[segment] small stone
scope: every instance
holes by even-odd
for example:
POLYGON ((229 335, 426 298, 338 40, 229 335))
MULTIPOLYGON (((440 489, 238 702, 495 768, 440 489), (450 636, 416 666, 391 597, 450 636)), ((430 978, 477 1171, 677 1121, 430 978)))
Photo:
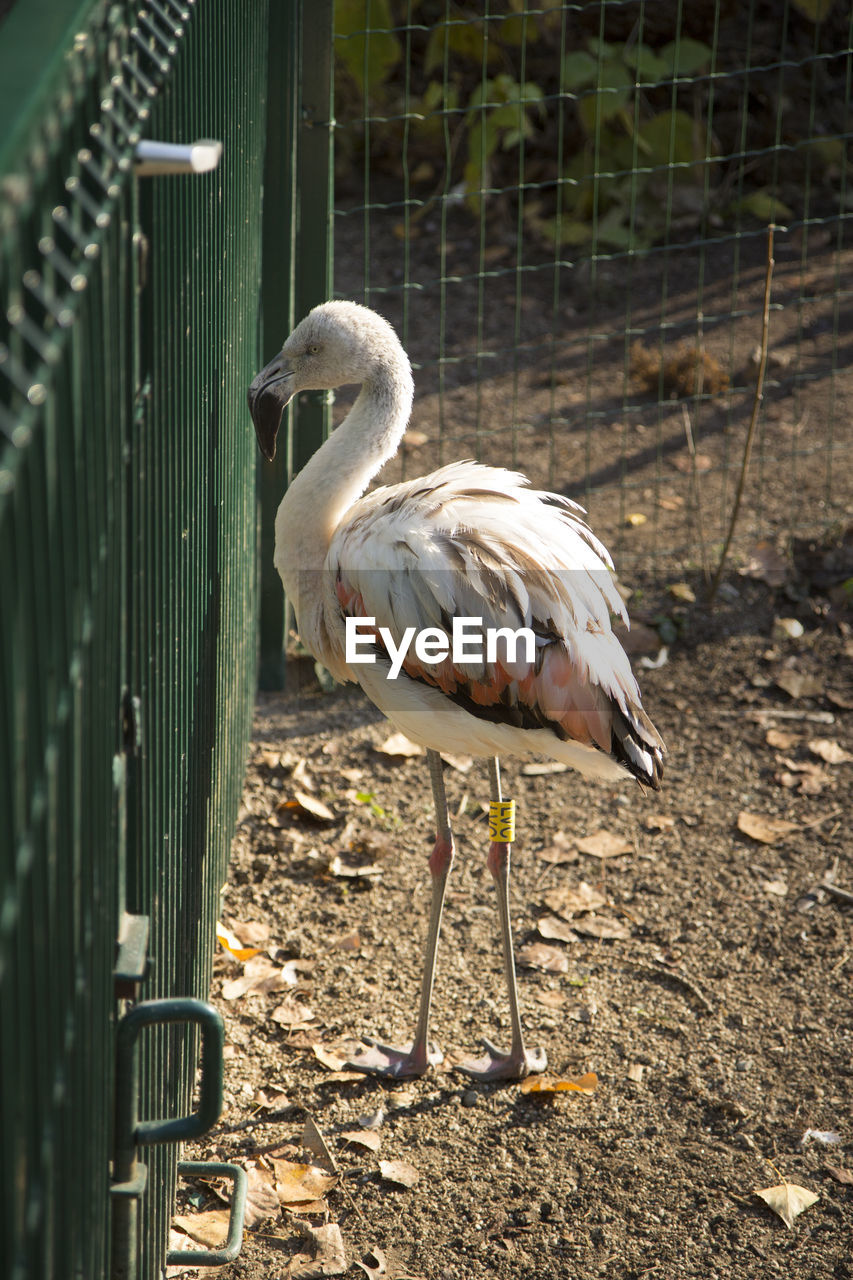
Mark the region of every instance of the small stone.
POLYGON ((751 1059, 746 1058, 735 1061, 735 1070, 739 1072, 747 1072, 751 1070, 752 1064, 751 1059))
POLYGON ((465 1107, 473 1107, 477 1105, 479 1098, 477 1093, 474 1089, 469 1089, 464 1092, 461 1098, 461 1105, 465 1107))

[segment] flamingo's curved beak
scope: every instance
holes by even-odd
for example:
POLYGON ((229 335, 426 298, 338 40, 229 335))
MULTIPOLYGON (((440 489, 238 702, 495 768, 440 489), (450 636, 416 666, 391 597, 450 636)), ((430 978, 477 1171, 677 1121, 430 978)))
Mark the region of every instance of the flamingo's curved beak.
POLYGON ((247 395, 249 410, 253 421, 260 450, 267 461, 272 461, 276 451, 276 439, 285 408, 296 392, 293 383, 294 373, 280 353, 262 370, 256 375, 249 388, 247 395))

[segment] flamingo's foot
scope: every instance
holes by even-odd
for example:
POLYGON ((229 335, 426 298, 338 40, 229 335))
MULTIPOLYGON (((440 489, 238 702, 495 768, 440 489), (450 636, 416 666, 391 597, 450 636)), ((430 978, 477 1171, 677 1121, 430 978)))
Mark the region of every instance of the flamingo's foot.
POLYGON ((362 1037, 367 1047, 353 1055, 345 1064, 347 1068, 387 1078, 396 1079, 410 1078, 424 1075, 430 1066, 439 1065, 443 1060, 444 1056, 441 1050, 433 1044, 413 1044, 411 1049, 407 1051, 377 1042, 369 1037, 362 1037))
POLYGON ((483 1039, 483 1044, 486 1051, 485 1055, 476 1059, 467 1059, 457 1064, 458 1069, 475 1079, 486 1081, 509 1080, 520 1080, 531 1074, 543 1072, 547 1066, 547 1056, 542 1048, 522 1049, 518 1052, 504 1053, 487 1039, 483 1039))

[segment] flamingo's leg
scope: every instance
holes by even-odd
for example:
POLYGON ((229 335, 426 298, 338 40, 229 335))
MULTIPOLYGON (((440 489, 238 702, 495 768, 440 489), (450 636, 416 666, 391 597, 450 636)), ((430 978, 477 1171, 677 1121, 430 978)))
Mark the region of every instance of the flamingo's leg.
MULTIPOLYGON (((497 895, 504 963, 510 1008, 511 1030, 511 1045, 508 1052, 502 1051, 487 1040, 482 1041, 487 1052, 482 1058, 461 1062, 460 1069, 475 1078, 484 1080, 521 1079, 531 1073, 544 1071, 547 1064, 546 1052, 541 1048, 527 1049, 524 1044, 515 971, 509 901, 509 884, 511 843, 493 840, 490 844, 487 864, 495 882, 497 895)), ((499 761, 495 758, 489 760, 491 799, 498 802, 502 800, 499 761)))
POLYGON ((441 757, 437 751, 428 750, 427 755, 436 814, 437 832, 434 848, 429 863, 432 885, 431 905, 419 1010, 413 1043, 409 1051, 382 1044, 365 1037, 368 1048, 354 1055, 346 1066, 368 1073, 397 1078, 423 1075, 429 1067, 444 1060, 440 1049, 428 1043, 428 1029, 431 1001, 436 969, 437 951, 447 882, 454 856, 454 845, 443 778, 441 757))

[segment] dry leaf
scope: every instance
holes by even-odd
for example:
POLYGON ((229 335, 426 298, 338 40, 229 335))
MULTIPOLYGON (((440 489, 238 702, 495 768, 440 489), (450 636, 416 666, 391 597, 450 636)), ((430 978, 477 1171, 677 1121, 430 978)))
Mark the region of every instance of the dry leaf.
POLYGON ((338 1224, 332 1223, 316 1228, 306 1222, 298 1220, 303 1236, 310 1245, 312 1256, 310 1260, 305 1259, 305 1255, 297 1255, 291 1261, 287 1275, 293 1280, 314 1280, 341 1275, 347 1271, 348 1265, 344 1243, 338 1224))
POLYGON ((755 545, 750 553, 747 563, 741 571, 742 575, 765 581, 769 586, 776 587, 783 585, 788 575, 788 563, 779 553, 771 541, 763 540, 755 545))
POLYGON ((606 858, 620 855, 632 851, 633 846, 622 837, 601 829, 589 836, 578 839, 576 845, 579 851, 600 858, 606 858))
POLYGON ((844 1185, 853 1185, 853 1171, 847 1169, 843 1167, 830 1165, 828 1164, 824 1166, 825 1171, 838 1182, 844 1185))
POLYGON ((767 893, 775 896, 782 897, 786 896, 788 891, 788 886, 786 882, 780 879, 775 879, 771 880, 766 880, 762 881, 762 889, 767 893))
POLYGON ((541 989, 536 991, 534 997, 537 1002, 549 1008, 554 1009, 562 1008, 565 1005, 567 997, 562 991, 555 990, 541 989))
POLYGON ((796 734, 774 728, 769 728, 766 733, 766 741, 768 745, 774 748, 782 750, 789 750, 796 745, 798 738, 796 734))
POLYGON ((382 1178, 392 1183, 408 1188, 415 1186, 419 1178, 418 1170, 409 1162, 401 1160, 386 1161, 382 1160, 379 1165, 382 1178))
POLYGON ((695 602, 696 598, 695 593, 688 583, 680 582, 668 585, 667 590, 675 599, 689 603, 695 602))
POLYGON ((522 1093, 552 1094, 557 1092, 570 1091, 591 1094, 596 1088, 598 1084, 598 1078, 596 1074, 591 1072, 577 1078, 561 1078, 548 1075, 530 1075, 521 1082, 520 1089, 522 1093))
POLYGON ((283 1026, 289 1027, 302 1025, 314 1020, 315 1015, 307 1005, 300 1003, 290 996, 270 1014, 272 1020, 283 1026))
POLYGON ((585 935, 605 939, 622 940, 630 937, 630 929, 622 921, 609 917, 592 915, 583 917, 574 921, 574 927, 577 932, 585 935))
POLYGON ((369 1280, 377 1280, 388 1275, 388 1267, 386 1255, 382 1249, 374 1244, 363 1257, 361 1261, 357 1261, 354 1265, 365 1272, 369 1280))
POLYGON ((837 741, 829 739, 813 739, 808 742, 808 749, 826 763, 834 765, 853 762, 853 755, 842 748, 837 741))
POLYGON ((341 1137, 349 1144, 359 1145, 373 1152, 378 1151, 382 1141, 381 1137, 377 1132, 366 1129, 343 1131, 341 1137))
POLYGON ((315 1158, 316 1163, 325 1167, 326 1171, 337 1176, 338 1170, 334 1158, 321 1132, 310 1114, 306 1114, 303 1130, 302 1139, 303 1148, 307 1149, 315 1158))
POLYGON ((658 815, 651 814, 643 816, 643 824, 647 830, 652 831, 656 830, 661 831, 675 828, 675 819, 667 815, 658 815))
POLYGON ((572 846, 570 847, 569 841, 564 832, 558 830, 553 837, 552 843, 537 852, 537 856, 543 860, 552 864, 567 864, 578 860, 577 850, 572 846))
POLYGON ((323 1066, 332 1071, 341 1071, 345 1066, 348 1059, 335 1051, 326 1047, 319 1043, 316 1043, 311 1046, 314 1056, 323 1066))
POLYGON ((818 1194, 795 1184, 783 1183, 755 1192, 786 1224, 790 1229, 793 1225, 794 1218, 819 1200, 818 1194))
POLYGON ((543 939, 554 941, 570 942, 577 941, 577 935, 566 921, 555 916, 540 917, 537 923, 537 929, 543 939))
POLYGON ((328 865, 328 871, 331 875, 341 878, 368 878, 383 875, 383 870, 377 863, 361 864, 347 861, 348 855, 344 853, 335 855, 328 865))
POLYGON ((359 932, 354 930, 335 939, 328 944, 331 950, 358 951, 363 943, 359 932))
POLYGON ((329 1173, 313 1165, 277 1159, 271 1159, 275 1176, 275 1189, 280 1205, 295 1205, 322 1200, 325 1195, 338 1181, 337 1176, 329 1173))
POLYGON ((254 1101, 255 1105, 267 1109, 282 1109, 287 1104, 287 1096, 285 1090, 278 1086, 273 1085, 265 1088, 259 1088, 254 1095, 254 1101))
POLYGON ((805 1147, 809 1141, 816 1141, 823 1145, 839 1145, 842 1141, 841 1135, 835 1131, 826 1131, 807 1128, 804 1132, 800 1142, 801 1146, 805 1147))
POLYGON ((534 942, 520 948, 517 954, 518 962, 523 966, 537 969, 550 973, 564 973, 568 971, 568 960, 564 952, 557 948, 548 946, 543 943, 534 942))
POLYGON ((229 1001, 248 993, 265 993, 282 991, 296 984, 295 972, 276 965, 265 955, 259 954, 246 962, 243 974, 223 984, 221 991, 222 998, 229 1001))
POLYGON ((423 756, 424 748, 414 743, 402 733, 398 732, 391 735, 379 746, 374 747, 375 752, 389 757, 393 759, 402 759, 423 756))
POLYGON ((714 461, 708 454, 696 453, 691 456, 687 454, 679 454, 672 457, 671 461, 673 466, 679 471, 686 474, 695 471, 700 474, 711 470, 714 461))
POLYGON ((247 1168, 247 1179, 248 1185, 246 1203, 244 1214, 244 1224, 248 1229, 278 1214, 279 1202, 273 1184, 273 1175, 267 1170, 254 1165, 247 1168))
POLYGON ((817 678, 812 675, 790 669, 782 672, 776 679, 776 684, 786 692, 793 699, 821 696, 823 689, 823 685, 817 678))
POLYGON ((670 511, 679 511, 685 504, 685 499, 680 495, 666 495, 658 497, 658 504, 662 509, 670 511))
POLYGON ((193 1240, 208 1248, 221 1248, 227 1239, 230 1216, 230 1209, 215 1209, 191 1214, 177 1214, 173 1216, 172 1223, 193 1240))
POLYGON ((548 761, 544 762, 536 762, 524 764, 520 771, 523 776, 534 777, 561 774, 568 771, 568 765, 559 761, 548 761))
POLYGON ((221 922, 216 923, 216 937, 218 942, 232 955, 242 963, 259 954, 259 949, 254 947, 245 947, 235 933, 221 922))
POLYGON ((569 885, 564 885, 548 891, 542 899, 550 910, 567 919, 571 919, 577 915, 592 911, 606 904, 607 899, 601 892, 593 888, 583 880, 576 888, 569 885))
POLYGON ((741 811, 738 816, 737 823, 738 829, 753 840, 767 844, 773 844, 792 832, 798 829, 798 824, 782 819, 766 815, 750 813, 746 811, 741 811))

